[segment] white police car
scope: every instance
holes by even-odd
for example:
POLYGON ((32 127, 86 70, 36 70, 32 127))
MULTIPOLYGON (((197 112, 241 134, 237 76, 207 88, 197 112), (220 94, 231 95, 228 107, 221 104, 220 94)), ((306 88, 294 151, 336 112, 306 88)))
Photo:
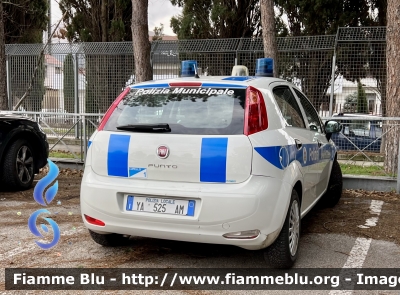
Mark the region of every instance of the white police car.
POLYGON ((183 62, 183 78, 145 82, 128 87, 111 106, 97 130, 90 139, 81 189, 81 208, 83 220, 94 241, 106 247, 123 244, 129 235, 184 241, 233 245, 252 250, 265 249, 265 258, 272 266, 282 268, 291 267, 297 257, 301 218, 323 197, 329 205, 335 205, 341 196, 342 186, 342 174, 336 158, 336 148, 330 139, 331 133, 340 131, 340 124, 332 120, 324 125, 310 102, 294 85, 284 80, 263 76, 264 71, 271 75, 271 60, 261 59, 256 76, 200 77, 191 69, 195 61, 183 62))

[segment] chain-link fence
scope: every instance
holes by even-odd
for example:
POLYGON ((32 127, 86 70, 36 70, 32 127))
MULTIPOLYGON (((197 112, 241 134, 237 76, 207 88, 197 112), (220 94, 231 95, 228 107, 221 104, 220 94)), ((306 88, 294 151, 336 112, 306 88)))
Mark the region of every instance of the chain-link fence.
POLYGON ((337 112, 351 113, 353 112, 385 116, 386 110, 386 27, 374 27, 372 28, 339 28, 337 36, 336 59, 335 69, 337 76, 334 92, 335 108, 337 112))
MULTIPOLYGON (((354 151, 368 155, 368 153, 383 154, 383 135, 397 130, 396 118, 388 125, 388 120, 382 119, 386 114, 386 55, 386 27, 364 27, 360 28, 339 28, 336 35, 277 38, 278 58, 278 76, 294 83, 305 93, 322 117, 339 116, 344 125, 343 131, 335 140, 342 151, 354 151)), ((129 42, 109 43, 52 44, 44 49, 43 44, 21 45, 6 45, 9 106, 11 110, 32 82, 32 91, 18 110, 24 112, 35 112, 37 119, 44 123, 49 136, 80 138, 83 134, 90 135, 93 130, 93 124, 98 124, 103 114, 125 86, 134 83, 133 45, 129 42), (93 123, 83 130, 76 116, 71 114, 89 114, 84 118, 93 123), (33 80, 32 73, 36 73, 33 80)), ((264 56, 262 38, 235 38, 230 39, 159 41, 152 41, 151 58, 154 79, 179 77, 181 61, 191 59, 197 60, 200 74, 215 75, 230 75, 234 64, 248 66, 250 75, 254 75, 256 59, 264 56)))
MULTIPOLYGON (((43 52, 44 58, 40 58, 43 48, 42 44, 21 45, 23 44, 6 45, 9 107, 13 107, 24 93, 31 82, 33 87, 28 97, 20 107, 21 111, 34 111, 72 113, 103 113, 126 85, 134 83, 134 69, 132 44, 128 42, 108 43, 51 44, 43 52), (32 74, 36 73, 33 81, 32 74)), ((370 28, 339 28, 337 35, 277 38, 279 76, 296 84, 308 96, 322 116, 329 115, 329 105, 331 100, 333 113, 352 112, 385 115, 386 64, 385 49, 385 27, 372 27, 370 28)), ((250 75, 254 75, 256 59, 264 56, 262 38, 238 38, 230 39, 159 41, 152 41, 151 58, 154 79, 179 77, 181 60, 194 59, 198 61, 200 73, 211 75, 231 75, 232 65, 239 64, 249 67, 250 75)))

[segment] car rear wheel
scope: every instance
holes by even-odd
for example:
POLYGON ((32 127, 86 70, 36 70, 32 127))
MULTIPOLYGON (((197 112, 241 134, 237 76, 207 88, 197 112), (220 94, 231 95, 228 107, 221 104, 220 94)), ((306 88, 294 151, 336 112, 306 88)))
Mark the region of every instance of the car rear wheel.
POLYGON ((264 258, 269 264, 275 268, 288 268, 292 267, 297 258, 300 233, 301 218, 300 217, 300 203, 297 191, 293 189, 292 191, 290 203, 289 207, 283 227, 278 237, 273 244, 264 250, 264 258))
POLYGON ((129 237, 126 237, 120 234, 99 234, 90 230, 89 231, 92 239, 97 243, 103 246, 108 247, 114 247, 127 245, 129 242, 129 237))
POLYGON ((3 181, 6 186, 15 189, 20 189, 25 190, 31 188, 34 177, 35 165, 35 156, 33 150, 31 146, 25 139, 19 139, 14 142, 11 145, 7 150, 3 157, 2 178, 3 181))
POLYGON ((341 197, 342 193, 343 183, 342 178, 342 174, 340 166, 337 160, 334 160, 330 177, 326 193, 323 196, 321 200, 324 206, 330 207, 334 207, 339 201, 341 197))

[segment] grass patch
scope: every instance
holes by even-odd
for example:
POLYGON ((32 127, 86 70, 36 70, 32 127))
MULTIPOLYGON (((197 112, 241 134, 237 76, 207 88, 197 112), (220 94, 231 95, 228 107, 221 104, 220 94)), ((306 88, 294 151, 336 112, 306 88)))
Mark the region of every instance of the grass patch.
MULTIPOLYGON (((74 159, 75 158, 73 154, 69 152, 57 151, 50 151, 49 156, 51 158, 70 158, 74 159)), ((80 153, 75 153, 75 154, 79 159, 80 157, 80 153)))
MULTIPOLYGON (((382 176, 396 177, 398 175, 396 174, 386 174, 383 169, 383 167, 373 166, 363 166, 351 164, 346 164, 340 163, 340 166, 343 174, 358 175, 382 176)), ((49 157, 54 158, 70 158, 74 159, 74 155, 72 153, 63 151, 51 151, 49 155, 49 157)), ((75 154, 79 159, 81 155, 80 153, 75 153, 75 154)))
POLYGON ((379 176, 383 176, 396 177, 397 174, 386 174, 383 169, 383 167, 375 166, 364 166, 348 164, 342 164, 341 162, 340 166, 343 174, 362 175, 379 176))

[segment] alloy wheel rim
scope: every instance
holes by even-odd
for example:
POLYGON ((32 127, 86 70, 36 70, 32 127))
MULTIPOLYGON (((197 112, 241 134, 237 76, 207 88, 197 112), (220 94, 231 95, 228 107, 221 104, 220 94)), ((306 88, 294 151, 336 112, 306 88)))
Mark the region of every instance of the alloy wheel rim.
POLYGON ((29 183, 29 182, 33 176, 33 156, 31 150, 26 146, 21 146, 17 153, 16 162, 16 167, 19 180, 23 183, 29 183))
POLYGON ((296 254, 298 246, 300 230, 300 223, 299 206, 297 201, 295 200, 292 204, 290 212, 289 221, 289 245, 290 253, 293 257, 296 254))

